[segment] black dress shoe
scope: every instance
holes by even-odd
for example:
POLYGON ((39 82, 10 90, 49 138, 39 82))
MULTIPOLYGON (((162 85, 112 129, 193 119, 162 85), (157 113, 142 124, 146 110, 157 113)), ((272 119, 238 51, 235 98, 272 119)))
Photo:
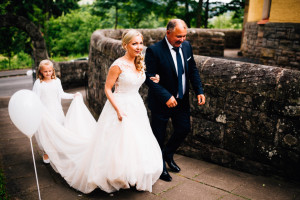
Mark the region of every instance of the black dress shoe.
POLYGON ((176 172, 180 172, 181 169, 180 168, 175 162, 173 159, 174 158, 169 158, 166 156, 164 156, 164 158, 166 162, 171 170, 171 171, 176 172))
POLYGON ((172 181, 172 178, 169 174, 167 170, 163 170, 162 174, 160 175, 160 179, 168 182, 172 181))

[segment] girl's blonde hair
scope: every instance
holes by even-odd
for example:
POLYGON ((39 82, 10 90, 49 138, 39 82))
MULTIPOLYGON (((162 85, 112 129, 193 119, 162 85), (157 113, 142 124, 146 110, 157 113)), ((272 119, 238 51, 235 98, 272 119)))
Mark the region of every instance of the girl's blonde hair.
MULTIPOLYGON (((143 35, 138 31, 133 29, 129 29, 129 30, 124 31, 122 35, 122 48, 126 50, 126 45, 131 41, 133 37, 137 36, 141 36, 143 41, 143 35)), ((140 72, 145 70, 144 57, 142 54, 139 54, 135 59, 134 63, 137 70, 140 71, 140 72)))
POLYGON ((56 79, 55 68, 54 70, 53 64, 50 60, 47 59, 43 60, 42 60, 39 65, 38 70, 37 77, 35 78, 40 79, 40 82, 42 82, 44 77, 42 73, 40 71, 43 66, 52 66, 53 72, 51 76, 51 79, 56 79))

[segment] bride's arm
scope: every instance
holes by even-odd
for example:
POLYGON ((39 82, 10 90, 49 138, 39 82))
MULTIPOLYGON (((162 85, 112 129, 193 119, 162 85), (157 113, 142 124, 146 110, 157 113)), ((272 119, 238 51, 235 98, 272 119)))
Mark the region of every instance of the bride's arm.
POLYGON ((118 117, 119 120, 122 121, 122 117, 125 116, 126 116, 119 108, 116 103, 112 92, 112 89, 117 79, 122 71, 121 70, 117 65, 110 67, 107 77, 105 85, 105 93, 108 99, 112 105, 115 110, 116 110, 118 117))

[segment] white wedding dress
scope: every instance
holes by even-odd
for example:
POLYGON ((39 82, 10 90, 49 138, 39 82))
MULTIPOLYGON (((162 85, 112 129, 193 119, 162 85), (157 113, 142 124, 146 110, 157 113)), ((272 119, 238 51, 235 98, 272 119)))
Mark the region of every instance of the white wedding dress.
POLYGON ((161 174, 163 166, 161 150, 152 132, 144 103, 138 92, 141 85, 145 80, 145 73, 136 73, 129 68, 127 63, 118 59, 114 62, 112 66, 117 65, 122 71, 116 82, 114 96, 116 103, 119 107, 126 115, 121 122, 119 121, 116 112, 109 101, 107 101, 97 122, 94 119, 84 104, 82 97, 76 97, 71 104, 67 114, 64 126, 54 121, 53 118, 46 110, 37 134, 38 134, 37 141, 49 156, 52 167, 67 181, 69 185, 84 193, 89 193, 97 187, 109 193, 124 188, 130 188, 130 186, 135 186, 137 190, 152 191, 152 186, 158 179, 161 174))

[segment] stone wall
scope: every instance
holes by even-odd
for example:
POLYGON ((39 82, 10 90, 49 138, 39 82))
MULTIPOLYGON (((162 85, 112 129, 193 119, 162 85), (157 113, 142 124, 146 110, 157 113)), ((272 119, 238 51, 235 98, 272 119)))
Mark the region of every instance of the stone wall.
MULTIPOLYGON (((93 108, 94 116, 98 116, 104 104, 104 100, 106 99, 104 91, 98 88, 104 88, 105 79, 109 67, 115 59, 124 55, 125 51, 121 47, 121 42, 120 40, 124 29, 112 30, 114 29, 106 29, 102 30, 96 30, 91 37, 88 66, 89 64, 88 79, 88 97, 90 106, 93 108)), ((224 33, 199 29, 189 29, 187 38, 193 46, 194 54, 198 54, 212 56, 223 56, 224 52, 224 33)), ((159 29, 138 29, 143 34, 145 46, 149 46, 161 40, 165 36, 165 31, 164 27, 159 29)))
POLYGON ((56 71, 56 75, 60 78, 64 89, 68 89, 76 87, 85 86, 87 81, 86 79, 87 75, 88 65, 88 61, 68 61, 66 62, 55 62, 54 65, 56 71))
MULTIPOLYGON (((216 57, 221 57, 224 55, 225 41, 225 35, 223 32, 213 31, 206 29, 188 29, 187 39, 193 47, 193 53, 196 55, 200 55, 216 57)), ((144 37, 144 42, 145 46, 149 46, 161 40, 165 35, 165 28, 161 28, 157 29, 137 29, 142 33, 144 37)), ((119 40, 121 39, 121 36, 124 30, 120 29, 118 30, 108 29, 103 30, 98 30, 93 33, 95 34, 102 35, 108 37, 119 40)))
MULTIPOLYGON (((179 149, 179 153, 195 158, 210 161, 225 166, 257 174, 269 174, 285 176, 295 179, 300 179, 300 102, 300 72, 293 70, 269 66, 251 64, 202 56, 194 56, 201 75, 207 100, 205 106, 197 107, 195 97, 191 94, 192 129, 183 146, 179 149)), ((108 69, 114 60, 123 55, 124 51, 121 47, 121 41, 106 37, 107 33, 96 31, 91 38, 89 61, 87 99, 90 108, 97 120, 106 100, 104 92, 104 85, 108 69)), ((143 85, 140 92, 146 104, 147 92, 147 86, 143 85)))
POLYGON ((300 179, 300 102, 300 71, 280 68, 271 66, 258 65, 252 64, 200 56, 196 56, 196 62, 199 69, 204 86, 207 101, 204 107, 197 107, 194 99, 190 99, 193 103, 192 112, 192 133, 188 136, 184 146, 180 147, 180 153, 196 158, 210 161, 224 166, 246 171, 253 173, 266 175, 271 174, 289 177, 295 179, 300 179))
MULTIPOLYGON (((227 38, 230 38, 228 31, 224 30, 220 30, 220 32, 216 30, 192 29, 188 29, 188 39, 194 47, 193 51, 196 54, 219 57, 224 55, 224 45, 225 43, 224 38, 227 33, 227 38), (225 32, 225 34, 221 32, 225 32)), ((85 85, 86 72, 88 69, 88 61, 70 61, 66 62, 56 62, 55 67, 57 76, 61 79, 64 89, 68 89, 71 88, 85 85)), ((165 31, 164 27, 159 29, 139 29, 144 36, 144 40, 145 46, 149 46, 160 40, 164 37, 165 31)), ((107 29, 103 30, 95 31, 95 35, 98 35, 97 38, 101 37, 117 39, 114 42, 121 39, 122 34, 124 30, 122 29, 115 30, 111 29, 107 29)), ((112 61, 118 57, 112 55, 116 55, 112 50, 111 54, 106 54, 104 59, 108 59, 109 56, 113 59, 109 59, 108 66, 112 63, 112 61)), ((100 71, 95 70, 91 75, 96 76, 100 71)), ((107 47, 105 42, 99 45, 105 45, 105 47, 100 48, 110 48, 109 43, 107 47)), ((121 54, 116 54, 121 56, 125 51, 119 50, 121 54)), ((103 59, 100 59, 99 62, 101 63, 103 59)), ((89 63, 93 66, 96 66, 92 63, 89 63)), ((109 42, 112 39, 108 39, 109 42)), ((92 50, 95 47, 91 47, 92 50)), ((100 95, 103 96, 104 94, 100 95)))
POLYGON ((220 32, 224 33, 225 47, 226 48, 232 48, 239 49, 241 47, 242 37, 242 30, 238 30, 224 29, 201 29, 203 30, 207 30, 213 32, 220 32))
POLYGON ((245 31, 243 39, 243 46, 242 50, 243 56, 260 60, 260 63, 267 65, 278 66, 286 68, 295 69, 300 70, 300 23, 268 23, 259 25, 255 22, 248 22, 245 26, 245 31))

